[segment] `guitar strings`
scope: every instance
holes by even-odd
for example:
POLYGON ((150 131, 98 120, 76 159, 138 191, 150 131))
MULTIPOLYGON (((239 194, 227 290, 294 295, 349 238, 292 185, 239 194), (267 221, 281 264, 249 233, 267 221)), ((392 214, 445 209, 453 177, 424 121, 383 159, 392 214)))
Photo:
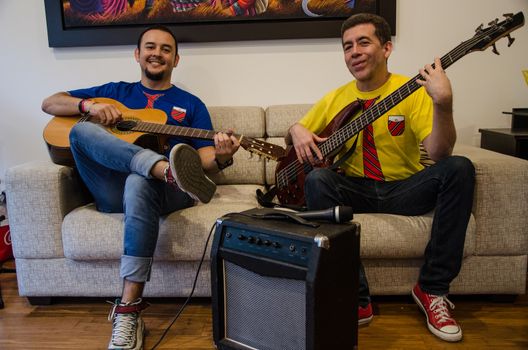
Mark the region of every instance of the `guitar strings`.
MULTIPOLYGON (((197 138, 209 140, 213 140, 214 136, 216 132, 208 130, 186 127, 182 126, 162 124, 140 121, 133 121, 137 124, 130 130, 158 134, 166 134, 174 136, 197 138)), ((270 144, 264 141, 249 137, 237 134, 232 135, 239 139, 242 147, 250 152, 254 152, 261 156, 268 158, 275 159, 279 158, 277 152, 280 151, 280 147, 276 145, 270 144)))
MULTIPOLYGON (((333 151, 338 146, 352 137, 372 122, 389 110, 418 89, 421 86, 415 81, 422 76, 418 74, 399 88, 390 94, 378 104, 367 110, 362 114, 344 127, 338 130, 319 146, 323 154, 326 155, 333 151), (354 128, 354 123, 360 124, 356 131, 354 128), (407 87, 407 91, 402 96, 402 91, 407 87), (382 110, 386 108, 380 116, 379 110, 382 110), (395 99, 397 94, 399 99, 395 99), (369 122, 364 122, 365 118, 369 122), (351 134, 349 129, 353 129, 351 134)), ((487 32, 481 32, 456 47, 441 58, 442 67, 446 69, 458 60, 466 55, 471 47, 483 38, 491 34, 492 35, 499 31, 500 26, 496 25, 487 32)), ((293 162, 277 173, 277 184, 278 188, 286 187, 290 181, 296 177, 300 170, 306 170, 305 163, 300 163, 296 157, 293 162)), ((308 172, 314 168, 310 164, 308 172)), ((498 41, 499 37, 493 41, 498 41)), ((434 62, 432 66, 434 69, 434 62)))

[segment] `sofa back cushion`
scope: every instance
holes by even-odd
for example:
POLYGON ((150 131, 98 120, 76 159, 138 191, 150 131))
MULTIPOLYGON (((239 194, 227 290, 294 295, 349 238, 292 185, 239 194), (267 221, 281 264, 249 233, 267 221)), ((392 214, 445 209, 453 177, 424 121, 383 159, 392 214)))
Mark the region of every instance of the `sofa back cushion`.
MULTIPOLYGON (((289 104, 287 105, 275 105, 269 106, 266 110, 266 129, 267 137, 266 141, 275 144, 285 147, 284 138, 290 126, 302 118, 309 110, 312 106, 312 104, 289 104)), ((277 165, 277 161, 271 161, 266 163, 265 169, 266 173, 266 184, 271 185, 275 183, 275 170, 277 165)))
MULTIPOLYGON (((211 115, 214 130, 219 131, 226 131, 233 128, 234 133, 240 135, 247 137, 262 139, 265 137, 265 120, 264 111, 261 107, 247 106, 223 107, 213 106, 208 108, 211 115)), ((217 174, 211 175, 212 180, 219 185, 228 184, 264 184, 265 175, 264 170, 264 160, 249 153, 241 147, 234 157, 234 165, 217 174)))

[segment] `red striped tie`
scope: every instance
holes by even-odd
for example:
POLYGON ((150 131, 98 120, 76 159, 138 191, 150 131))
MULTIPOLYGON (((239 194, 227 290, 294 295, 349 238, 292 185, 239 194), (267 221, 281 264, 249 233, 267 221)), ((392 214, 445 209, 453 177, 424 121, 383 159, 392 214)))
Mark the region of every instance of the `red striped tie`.
MULTIPOLYGON (((375 144, 373 133, 373 127, 370 123, 363 131, 363 156, 364 176, 379 181, 385 181, 375 144)), ((376 99, 371 100, 363 101, 363 110, 367 109, 374 103, 376 99)))
POLYGON ((145 92, 143 92, 144 94, 147 98, 147 104, 145 107, 146 109, 153 108, 154 102, 160 97, 164 95, 165 94, 149 94, 145 92))

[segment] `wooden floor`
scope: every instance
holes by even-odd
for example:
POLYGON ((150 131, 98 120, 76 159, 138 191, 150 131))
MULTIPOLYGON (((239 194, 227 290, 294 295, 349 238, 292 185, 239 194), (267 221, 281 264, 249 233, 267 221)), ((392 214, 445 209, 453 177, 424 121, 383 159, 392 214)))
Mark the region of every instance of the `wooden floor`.
MULTIPOLYGON (((378 297, 374 299, 375 316, 372 324, 359 328, 359 349, 528 349, 528 297, 524 295, 508 301, 500 300, 487 296, 454 296, 450 299, 456 303, 455 316, 463 328, 464 337, 461 343, 450 344, 436 339, 426 328, 424 318, 410 297, 378 297)), ((61 299, 49 306, 31 306, 25 298, 18 296, 15 273, 1 273, 0 284, 6 308, 0 311, 0 350, 59 349, 106 349, 112 325, 106 319, 109 308, 104 299, 61 299)), ((191 303, 172 327, 158 349, 178 349, 182 350, 199 349, 213 350, 210 302, 206 299, 191 303)), ((148 330, 145 349, 151 349, 179 309, 183 300, 155 300, 150 300, 152 305, 144 312, 144 319, 148 330)), ((14 267, 12 262, 4 265, 5 268, 14 267)))

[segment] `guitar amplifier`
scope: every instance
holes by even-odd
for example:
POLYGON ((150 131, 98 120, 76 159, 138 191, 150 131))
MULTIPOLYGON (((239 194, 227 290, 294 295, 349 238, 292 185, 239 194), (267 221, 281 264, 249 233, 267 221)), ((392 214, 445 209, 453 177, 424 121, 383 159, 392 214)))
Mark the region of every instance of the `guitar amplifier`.
POLYGON ((357 349, 358 270, 360 225, 352 222, 341 224, 320 223, 317 228, 279 219, 262 219, 251 217, 262 209, 253 209, 239 214, 230 214, 218 220, 211 252, 211 266, 213 321, 213 336, 216 347, 222 350, 304 350, 357 349))

